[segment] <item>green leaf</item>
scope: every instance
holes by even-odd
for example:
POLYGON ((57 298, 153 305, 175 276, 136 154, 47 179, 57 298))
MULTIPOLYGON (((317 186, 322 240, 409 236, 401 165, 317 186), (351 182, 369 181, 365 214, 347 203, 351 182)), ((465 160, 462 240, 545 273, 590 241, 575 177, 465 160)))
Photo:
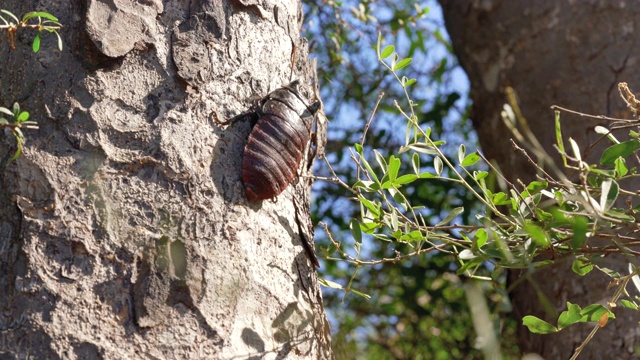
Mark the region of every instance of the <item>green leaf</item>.
POLYGON ((338 283, 328 280, 324 278, 319 278, 318 281, 321 285, 328 288, 337 289, 344 289, 343 286, 338 283))
POLYGON ((545 266, 553 264, 555 262, 552 260, 545 260, 541 261, 537 261, 533 263, 534 267, 539 268, 545 267, 545 266))
POLYGON ((363 155, 363 148, 359 143, 356 143, 355 145, 354 143, 354 147, 357 153, 361 156, 363 155))
POLYGON ((417 176, 421 179, 427 179, 436 178, 440 176, 438 175, 432 174, 427 172, 424 172, 417 176))
POLYGON ((491 200, 494 205, 509 205, 511 202, 506 193, 502 192, 498 192, 491 197, 491 200))
POLYGON ((563 140, 561 128, 560 117, 560 111, 555 110, 555 125, 556 143, 563 161, 564 166, 567 166, 567 159, 563 140))
POLYGON ((568 309, 560 314, 558 321, 558 328, 561 329, 581 321, 581 317, 582 319, 581 308, 577 304, 573 304, 569 302, 567 302, 568 309))
POLYGON ((618 144, 614 145, 606 149, 603 153, 600 160, 600 164, 604 165, 608 165, 613 164, 615 160, 619 157, 625 158, 630 155, 637 150, 640 146, 640 141, 636 140, 629 140, 618 144))
MULTIPOLYGON (((13 156, 9 159, 9 163, 15 160, 21 155, 23 147, 22 142, 22 140, 17 136, 16 135, 17 143, 17 149, 13 156)), ((16 130, 18 130, 17 128, 16 130)))
MULTIPOLYGON (((581 316, 582 314, 581 322, 598 322, 604 314, 608 312, 607 308, 599 304, 591 304, 581 310, 581 316)), ((614 314, 610 312, 609 317, 611 318, 615 318, 614 314)))
POLYGON ((462 144, 459 146, 458 153, 458 159, 459 163, 462 163, 464 160, 466 153, 466 148, 464 144, 462 144))
POLYGON ((606 210, 605 215, 628 222, 635 222, 635 218, 632 216, 627 214, 623 211, 619 209, 611 209, 607 211, 606 210))
POLYGON ((56 22, 60 21, 54 16, 46 12, 37 11, 35 12, 30 12, 25 14, 21 20, 26 21, 32 18, 39 17, 47 19, 56 22))
POLYGON ((533 181, 528 185, 527 186, 527 192, 531 195, 532 195, 536 194, 545 189, 548 187, 548 183, 545 181, 533 181))
POLYGON ((395 231, 397 231, 399 226, 398 216, 396 212, 392 210, 391 215, 391 229, 395 231))
POLYGON ((425 239, 423 233, 418 230, 414 230, 410 232, 401 236, 399 240, 401 241, 410 242, 414 242, 421 241, 425 239))
POLYGON ((395 46, 391 45, 389 45, 384 48, 380 55, 381 59, 384 59, 388 57, 395 52, 395 46))
POLYGON ((402 236, 402 231, 398 230, 397 230, 393 232, 389 235, 393 238, 397 240, 402 236))
POLYGON ((378 150, 374 150, 374 152, 375 158, 378 163, 380 167, 383 171, 384 173, 388 173, 387 172, 388 165, 384 157, 378 150))
POLYGON ((38 32, 35 37, 32 46, 32 50, 35 54, 36 53, 39 51, 41 42, 41 32, 38 32))
POLYGON ((440 226, 446 224, 450 222, 455 219, 458 215, 464 211, 464 207, 456 207, 441 221, 435 227, 440 226))
POLYGON ((553 216, 548 212, 540 208, 535 208, 534 211, 538 219, 543 222, 551 221, 553 218, 553 216))
POLYGON ((406 87, 407 87, 417 82, 418 81, 414 78, 412 78, 410 79, 405 82, 403 82, 403 86, 406 87))
POLYGON ((367 294, 361 292, 353 289, 349 289, 349 292, 351 292, 364 298, 367 300, 370 300, 371 298, 371 296, 367 294))
POLYGON ((394 183, 397 177, 398 173, 401 163, 399 159, 392 155, 391 156, 389 160, 388 171, 387 173, 389 177, 389 181, 394 183))
POLYGON ((474 171, 474 178, 479 181, 487 177, 489 173, 486 171, 474 171))
POLYGON ((481 158, 478 154, 474 152, 475 153, 470 154, 465 157, 461 163, 462 166, 469 166, 473 165, 478 162, 481 158))
POLYGON ((364 157, 361 157, 362 164, 363 164, 368 172, 369 175, 375 183, 379 185, 380 183, 380 181, 368 162, 364 157))
POLYGON ((594 267, 590 260, 583 256, 580 256, 576 258, 572 264, 572 271, 581 276, 583 276, 592 271, 594 267))
POLYGON ((435 171, 438 176, 440 176, 443 170, 443 163, 440 157, 438 156, 437 155, 434 159, 434 165, 435 171))
POLYGON ((523 325, 527 327, 530 332, 538 334, 546 334, 558 332, 558 329, 554 326, 550 324, 543 320, 531 315, 528 315, 523 318, 523 325))
POLYGON ((621 157, 618 157, 618 158, 614 160, 614 164, 616 173, 618 177, 620 177, 625 176, 628 172, 628 168, 627 168, 625 163, 625 159, 621 157))
POLYGON ((437 154, 437 151, 431 145, 422 143, 417 143, 401 147, 399 153, 403 153, 409 150, 412 150, 418 153, 433 155, 437 154))
POLYGON ((596 268, 604 273, 614 279, 620 279, 621 277, 621 276, 617 271, 604 267, 596 265, 596 268))
POLYGON ((611 179, 606 179, 602 182, 601 187, 600 206, 602 211, 606 211, 610 209, 613 205, 617 198, 619 193, 619 188, 618 183, 611 179))
POLYGON ((362 196, 358 196, 359 201, 369 210, 374 218, 378 219, 380 216, 380 211, 378 207, 372 202, 362 196))
POLYGON ((22 123, 28 120, 30 115, 27 111, 22 111, 18 116, 16 120, 16 123, 22 123))
POLYGON ((379 190, 379 186, 374 182, 372 181, 368 181, 360 180, 362 181, 358 181, 352 186, 354 190, 355 189, 362 189, 367 192, 371 192, 379 190))
POLYGON ((582 216, 575 216, 573 224, 573 236, 571 239, 571 245, 572 249, 579 249, 583 245, 586 240, 586 236, 588 229, 588 219, 582 216))
POLYGON ((412 58, 407 58, 398 62, 393 68, 394 72, 395 71, 402 69, 406 67, 412 62, 412 58))
POLYGON ((362 241, 362 232, 359 221, 355 219, 351 219, 349 227, 350 227, 350 230, 353 237, 357 243, 361 243, 362 241))
POLYGON ((412 166, 414 171, 416 175, 419 175, 420 173, 420 157, 417 153, 413 153, 415 154, 412 154, 412 166))
POLYGON ((367 234, 373 234, 374 231, 379 228, 379 224, 375 222, 362 222, 360 225, 362 232, 363 232, 367 234))
POLYGON ((543 229, 536 225, 532 223, 528 223, 524 225, 524 229, 531 237, 535 244, 544 249, 548 248, 551 244, 547 233, 543 229))
POLYGON ((418 175, 410 174, 406 174, 408 175, 403 175, 397 178, 394 183, 397 185, 404 185, 412 182, 418 179, 419 178, 418 175))
POLYGON ((481 248, 486 242, 488 238, 488 234, 485 229, 478 229, 474 235, 474 240, 477 247, 477 248, 481 248))
POLYGON ((477 267, 481 264, 483 258, 474 256, 470 249, 462 250, 458 256, 459 260, 461 255, 465 252, 465 258, 469 255, 469 259, 460 259, 464 261, 456 272, 456 274, 461 275, 467 275, 475 271, 477 267))
POLYGON ((638 311, 638 305, 634 302, 629 300, 623 299, 621 301, 621 305, 626 308, 627 308, 638 311))

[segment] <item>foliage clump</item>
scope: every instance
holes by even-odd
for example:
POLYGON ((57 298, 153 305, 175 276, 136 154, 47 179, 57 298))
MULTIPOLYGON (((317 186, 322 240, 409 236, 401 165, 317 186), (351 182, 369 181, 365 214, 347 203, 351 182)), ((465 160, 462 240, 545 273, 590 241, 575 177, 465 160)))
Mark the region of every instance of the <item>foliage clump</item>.
MULTIPOLYGON (((0 20, 3 22, 0 25, 0 31, 5 31, 10 46, 12 50, 16 50, 15 42, 18 31, 25 29, 36 31, 32 44, 32 50, 35 54, 40 50, 41 40, 41 35, 43 31, 55 34, 58 41, 58 49, 62 52, 62 40, 58 32, 62 26, 56 17, 46 12, 40 11, 35 11, 24 14, 21 19, 8 10, 0 9, 0 20)), ((21 111, 20 106, 16 101, 10 109, 0 106, 0 128, 9 128, 17 143, 17 149, 6 164, 15 160, 21 155, 26 139, 21 129, 38 129, 37 123, 33 121, 29 121, 30 114, 26 111, 21 111)))

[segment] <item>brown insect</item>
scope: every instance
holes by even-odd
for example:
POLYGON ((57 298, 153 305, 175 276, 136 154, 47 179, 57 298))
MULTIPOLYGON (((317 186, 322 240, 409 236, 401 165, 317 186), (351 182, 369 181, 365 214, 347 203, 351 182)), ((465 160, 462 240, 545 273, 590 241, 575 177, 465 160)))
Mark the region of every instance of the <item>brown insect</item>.
MULTIPOLYGON (((300 163, 304 155, 309 140, 314 118, 321 106, 321 102, 317 101, 310 105, 300 92, 299 88, 300 84, 297 80, 272 92, 258 101, 252 109, 227 121, 220 121, 215 113, 212 113, 215 121, 220 125, 225 125, 244 118, 249 118, 254 124, 244 149, 242 168, 242 177, 247 201, 255 202, 276 197, 286 189, 295 177, 300 163)), ((310 236, 303 230, 299 214, 301 210, 294 196, 293 201, 302 244, 309 258, 315 267, 319 267, 319 262, 314 250, 313 237, 313 230, 311 226, 310 236)), ((309 212, 307 204, 306 212, 309 212)))
POLYGON ((274 198, 287 188, 296 175, 300 163, 303 157, 310 135, 314 117, 320 107, 319 101, 310 105, 300 92, 299 88, 300 82, 296 80, 287 85, 272 92, 259 101, 254 110, 247 115, 255 117, 257 121, 250 134, 244 149, 242 168, 242 177, 247 201, 254 202, 274 198))

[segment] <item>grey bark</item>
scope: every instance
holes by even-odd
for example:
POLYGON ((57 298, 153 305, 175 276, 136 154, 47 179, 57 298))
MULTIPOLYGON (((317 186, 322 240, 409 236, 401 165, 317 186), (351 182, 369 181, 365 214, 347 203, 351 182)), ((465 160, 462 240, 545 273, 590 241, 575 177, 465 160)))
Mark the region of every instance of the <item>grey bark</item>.
MULTIPOLYGON (((554 104, 587 113, 632 118, 616 91, 618 82, 627 81, 633 89, 640 89, 640 83, 636 83, 635 68, 640 59, 636 37, 640 10, 625 1, 510 1, 500 0, 466 1, 440 0, 455 51, 471 82, 472 117, 483 151, 489 158, 497 160, 504 173, 511 179, 533 180, 535 169, 512 148, 508 140, 511 136, 500 119, 500 111, 505 103, 504 88, 511 85, 517 93, 522 110, 536 136, 550 154, 557 154, 553 147, 555 137, 552 111, 548 108, 554 104)), ((555 312, 545 312, 537 292, 528 280, 512 291, 512 301, 518 321, 525 315, 532 314, 554 323, 568 301, 584 306, 596 302, 603 304, 613 295, 606 288, 611 279, 596 271, 581 279, 570 270, 570 263, 537 272, 532 279, 549 299, 555 312)), ((601 329, 582 354, 581 359, 636 359, 635 349, 638 345, 637 313, 616 307, 617 319, 601 329)), ((534 335, 521 327, 519 341, 522 350, 536 352, 548 359, 568 359, 576 347, 583 342, 595 324, 581 324, 552 335, 534 335)), ((575 139, 583 149, 600 137, 593 130, 595 125, 607 125, 601 121, 562 114, 563 136, 575 139)), ((603 264, 625 273, 628 260, 610 257, 603 264)), ((598 152, 592 150, 590 160, 597 159, 598 152)), ((628 184, 631 190, 637 189, 637 184, 628 184)))
POLYGON ((27 143, 22 157, 4 167, 16 145, 8 130, 0 134, 0 284, 0 358, 76 359, 168 358, 191 359, 322 359, 331 357, 329 329, 315 272, 300 243, 303 236, 313 236, 308 212, 295 215, 294 197, 301 209, 308 209, 310 182, 303 176, 274 200, 251 205, 244 199, 241 177, 241 156, 250 125, 244 120, 223 129, 213 121, 213 113, 225 119, 249 109, 252 97, 260 97, 296 78, 302 81, 310 98, 314 96, 310 82, 314 74, 306 43, 299 35, 301 12, 298 0, 160 1, 88 0, 24 2, 6 0, 1 7, 18 14, 42 8, 60 18, 65 49, 58 53, 54 36, 43 35, 42 51, 32 55, 29 44, 34 34, 20 32, 15 52, 3 41, 0 48, 0 101, 5 107, 17 100, 40 125, 40 130, 26 131, 27 143))

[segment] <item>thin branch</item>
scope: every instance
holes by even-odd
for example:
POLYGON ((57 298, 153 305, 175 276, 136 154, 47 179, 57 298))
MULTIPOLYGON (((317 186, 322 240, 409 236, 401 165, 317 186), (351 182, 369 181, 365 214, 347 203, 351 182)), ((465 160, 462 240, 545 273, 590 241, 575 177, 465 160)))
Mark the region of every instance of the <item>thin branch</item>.
POLYGON ((553 104, 550 108, 556 110, 577 115, 583 117, 593 119, 612 121, 619 122, 627 122, 631 123, 633 122, 637 123, 639 120, 629 119, 625 119, 608 117, 603 115, 593 115, 580 112, 554 105, 553 104))

